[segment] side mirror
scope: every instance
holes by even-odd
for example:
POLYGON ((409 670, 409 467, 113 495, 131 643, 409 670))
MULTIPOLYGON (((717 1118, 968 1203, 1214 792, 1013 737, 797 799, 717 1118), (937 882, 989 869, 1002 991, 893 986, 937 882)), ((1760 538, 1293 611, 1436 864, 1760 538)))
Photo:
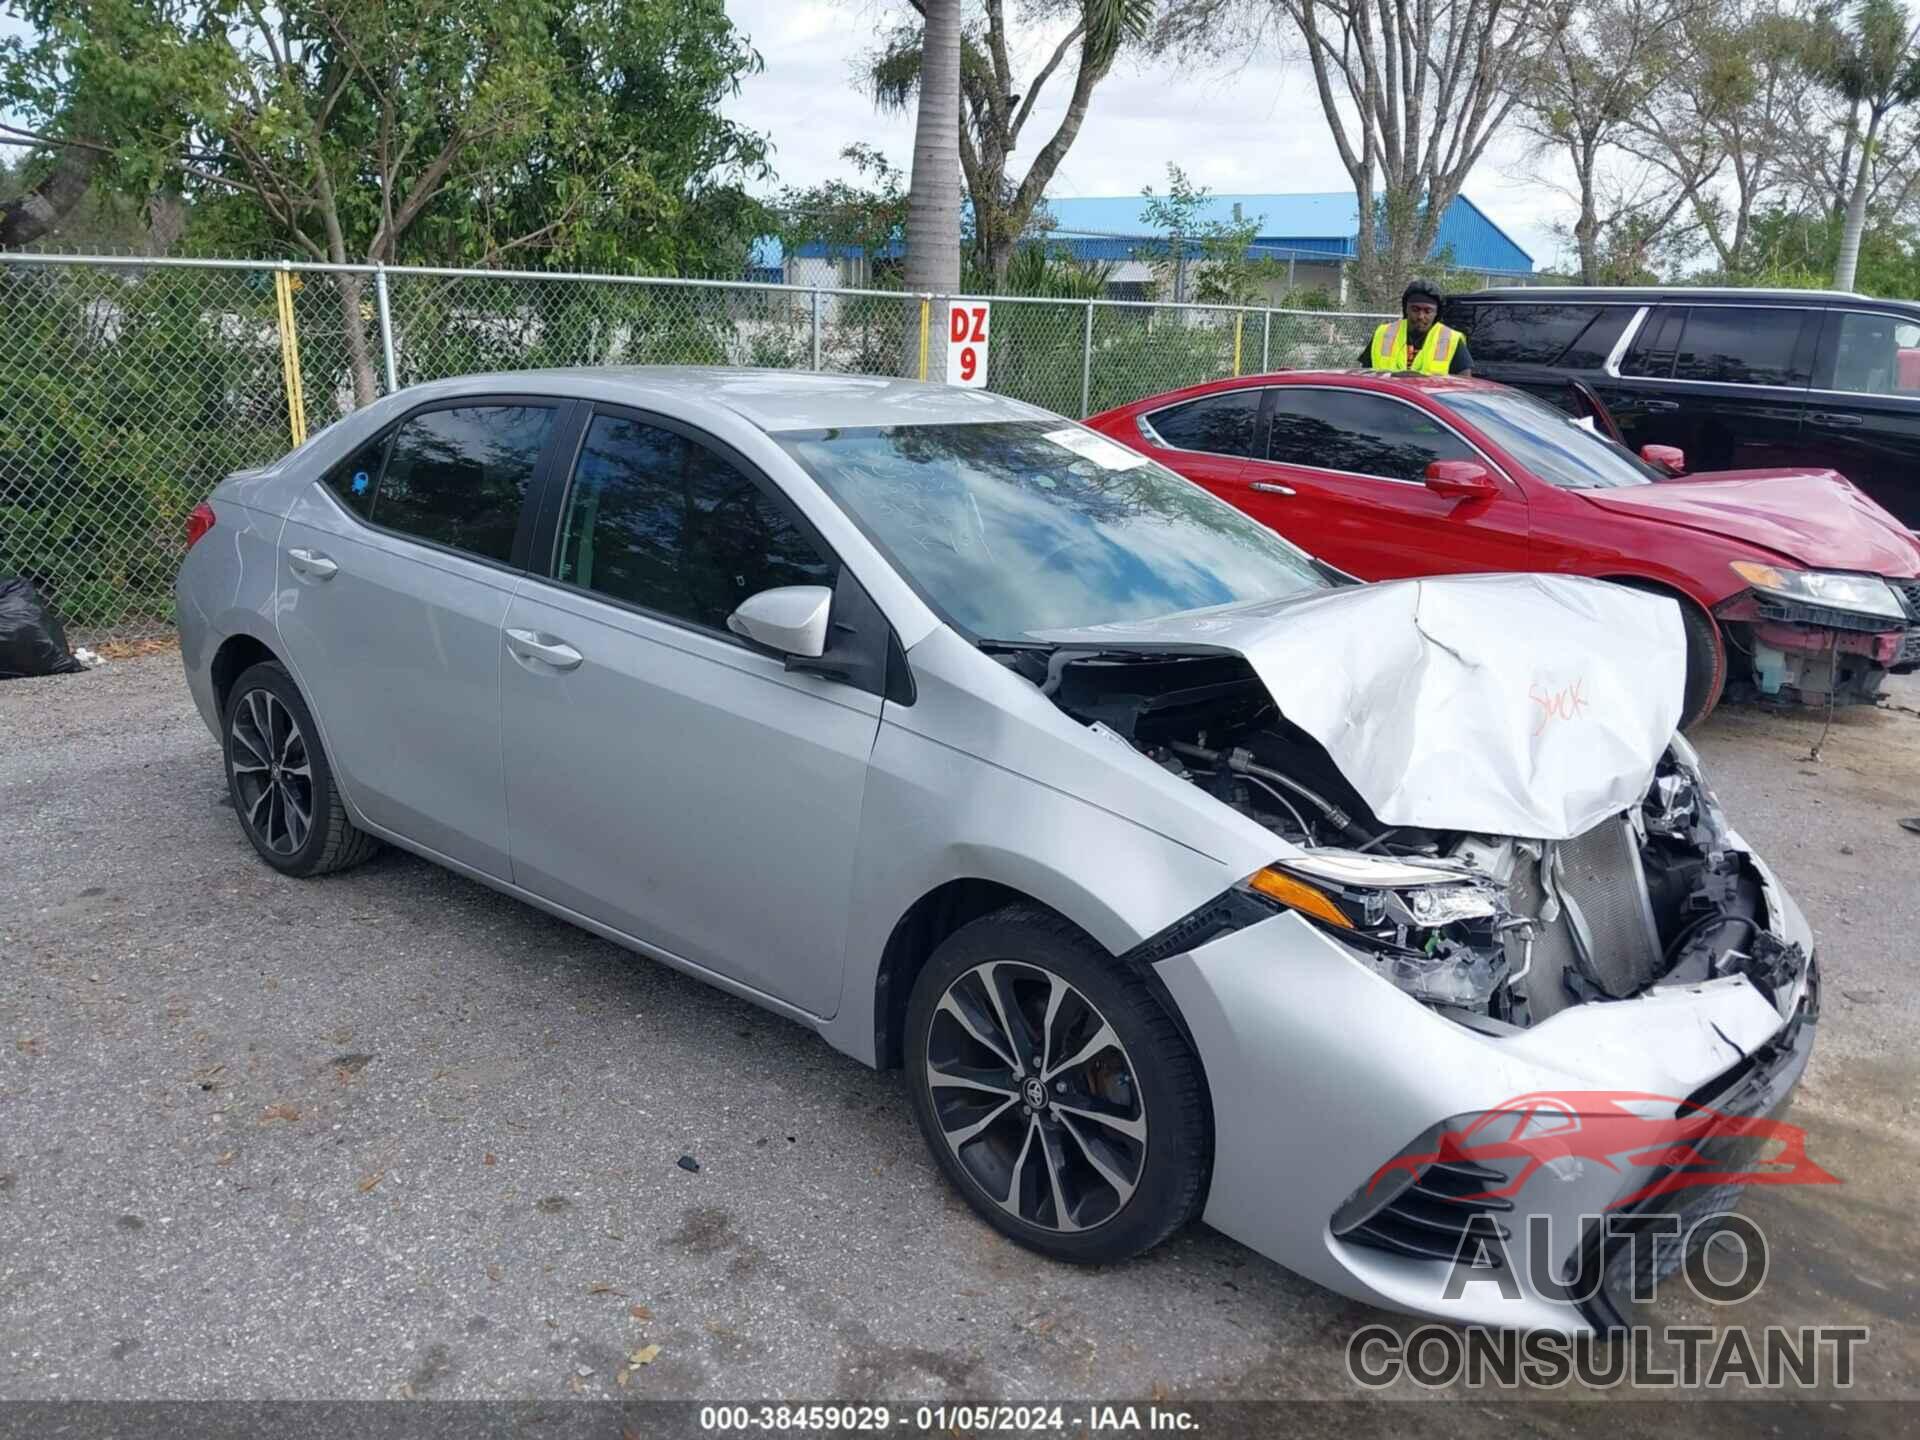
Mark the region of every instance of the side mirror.
POLYGON ((1437 460, 1430 463, 1424 471, 1424 484, 1434 493, 1450 499, 1488 499, 1498 494, 1498 487, 1486 467, 1478 461, 1464 460, 1437 460))
POLYGON ((1685 474, 1685 453, 1680 447, 1658 444, 1649 444, 1641 448, 1640 459, 1671 476, 1679 476, 1685 474))
POLYGON ((817 659, 825 653, 833 591, 826 586, 792 586, 767 589, 745 599, 727 619, 728 629, 757 644, 789 656, 817 659))

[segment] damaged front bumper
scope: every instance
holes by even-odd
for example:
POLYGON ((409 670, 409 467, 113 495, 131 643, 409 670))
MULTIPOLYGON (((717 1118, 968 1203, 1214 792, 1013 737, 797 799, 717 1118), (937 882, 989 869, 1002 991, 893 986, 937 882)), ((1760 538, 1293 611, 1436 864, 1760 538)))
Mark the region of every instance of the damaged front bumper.
POLYGON ((1800 603, 1757 591, 1745 591, 1715 608, 1715 616, 1734 651, 1750 659, 1750 674, 1730 674, 1729 684, 1736 694, 1747 688, 1758 697, 1818 705, 1872 702, 1879 694, 1885 677, 1920 670, 1920 583, 1895 581, 1911 614, 1908 621, 1800 603))
MULTIPOLYGON (((1473 1026, 1429 1009, 1381 978, 1333 934, 1285 912, 1159 962, 1153 967, 1176 1003, 1202 1059, 1213 1098, 1216 1155, 1204 1219, 1284 1266, 1337 1292, 1387 1308, 1465 1323, 1580 1334, 1619 1324, 1621 1266, 1600 1254, 1610 1282, 1584 1298, 1539 1287, 1534 1276, 1570 1277, 1600 1242, 1591 1223, 1645 1186, 1648 1171, 1570 1149, 1563 1160, 1532 1176, 1502 1207, 1472 1204, 1473 1184, 1461 1186, 1460 1236, 1450 1236, 1430 1211, 1413 1219, 1424 1241, 1387 1248, 1354 1231, 1336 1235, 1335 1216, 1416 1141, 1533 1096, 1626 1095, 1733 1107, 1733 1114, 1765 1114, 1782 1106, 1805 1067, 1817 1012, 1817 970, 1811 958, 1771 1001, 1744 975, 1657 986, 1636 998, 1576 1004, 1522 1031, 1473 1026), (1493 1211, 1483 1224, 1504 1232, 1506 1275, 1462 1274, 1456 1264, 1472 1213, 1493 1211)), ((1814 945, 1804 918, 1767 868, 1747 851, 1762 881, 1769 933, 1810 958, 1814 945)), ((1658 1202, 1676 1209, 1699 1202, 1702 1192, 1681 1190, 1658 1202)), ((1502 1187, 1490 1173, 1477 1182, 1487 1194, 1502 1187)))

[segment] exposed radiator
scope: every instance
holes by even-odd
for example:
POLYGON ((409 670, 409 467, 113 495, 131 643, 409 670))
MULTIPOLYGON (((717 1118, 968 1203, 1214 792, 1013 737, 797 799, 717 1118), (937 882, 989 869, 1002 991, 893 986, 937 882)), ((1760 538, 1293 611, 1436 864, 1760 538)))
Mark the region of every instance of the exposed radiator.
POLYGON ((1576 948, 1584 963, 1578 968, 1604 992, 1616 998, 1631 995, 1652 982, 1659 973, 1662 954, 1634 829, 1624 816, 1607 821, 1556 847, 1554 880, 1576 948))

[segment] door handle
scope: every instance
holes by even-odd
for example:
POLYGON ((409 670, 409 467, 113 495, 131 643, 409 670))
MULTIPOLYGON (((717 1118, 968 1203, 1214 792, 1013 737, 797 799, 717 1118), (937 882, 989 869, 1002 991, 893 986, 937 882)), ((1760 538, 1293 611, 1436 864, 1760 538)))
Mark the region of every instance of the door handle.
POLYGON ((1296 491, 1288 486, 1275 483, 1256 481, 1250 484, 1251 489, 1259 492, 1286 497, 1292 497, 1296 495, 1296 491))
POLYGON ((509 648, 518 658, 538 661, 558 670, 570 670, 579 666, 584 659, 580 652, 556 637, 529 630, 508 628, 505 632, 509 648))
POLYGON ((1680 403, 1669 400, 1663 400, 1651 399, 1644 402, 1644 408, 1649 412, 1670 412, 1678 410, 1680 403))
POLYGON ((1837 412, 1821 412, 1813 414, 1810 418, 1816 422, 1837 427, 1856 427, 1865 423, 1861 415, 1837 412))
POLYGON ((317 580, 330 580, 338 571, 338 564, 323 554, 302 548, 294 548, 287 551, 290 568, 296 573, 317 580))

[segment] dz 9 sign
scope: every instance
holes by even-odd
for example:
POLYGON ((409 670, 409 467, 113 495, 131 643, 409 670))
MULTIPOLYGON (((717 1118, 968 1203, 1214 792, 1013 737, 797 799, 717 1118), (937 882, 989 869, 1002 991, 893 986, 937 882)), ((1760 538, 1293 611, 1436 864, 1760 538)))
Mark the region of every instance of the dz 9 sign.
POLYGON ((945 375, 948 383, 967 388, 984 388, 987 379, 989 327, 989 303, 972 301, 953 303, 949 311, 949 335, 945 375))

